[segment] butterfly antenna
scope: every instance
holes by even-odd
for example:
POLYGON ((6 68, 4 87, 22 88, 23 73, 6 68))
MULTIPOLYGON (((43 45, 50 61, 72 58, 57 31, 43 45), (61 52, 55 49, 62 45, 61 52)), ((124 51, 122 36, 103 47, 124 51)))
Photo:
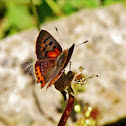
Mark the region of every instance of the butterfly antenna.
POLYGON ((99 76, 97 75, 91 74, 93 75, 91 75, 83 80, 85 81, 92 78, 96 76, 97 77, 99 76))
POLYGON ((77 45, 74 46, 76 47, 83 44, 88 42, 88 40, 84 41, 84 42, 77 45))
POLYGON ((65 49, 61 38, 58 31, 57 27, 55 27, 57 33, 62 45, 64 49, 65 49))

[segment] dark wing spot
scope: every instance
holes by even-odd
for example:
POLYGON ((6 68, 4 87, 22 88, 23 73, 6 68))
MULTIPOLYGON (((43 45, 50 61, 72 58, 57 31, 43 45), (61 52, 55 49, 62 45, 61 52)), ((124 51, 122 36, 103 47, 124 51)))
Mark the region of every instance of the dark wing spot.
POLYGON ((41 79, 40 83, 43 84, 43 81, 41 79))
POLYGON ((52 40, 49 44, 51 46, 53 42, 52 40))
POLYGON ((38 75, 38 73, 35 74, 38 75))
POLYGON ((43 48, 43 51, 47 50, 46 49, 46 48, 47 47, 43 48))
POLYGON ((44 43, 46 43, 46 39, 45 38, 44 43))
POLYGON ((40 78, 41 77, 38 77, 38 81, 40 78))
POLYGON ((46 57, 49 51, 46 51, 45 55, 46 57))
POLYGON ((55 46, 52 48, 55 49, 57 47, 55 46))
POLYGON ((45 44, 47 40, 50 39, 50 35, 49 37, 47 37, 44 41, 45 44))

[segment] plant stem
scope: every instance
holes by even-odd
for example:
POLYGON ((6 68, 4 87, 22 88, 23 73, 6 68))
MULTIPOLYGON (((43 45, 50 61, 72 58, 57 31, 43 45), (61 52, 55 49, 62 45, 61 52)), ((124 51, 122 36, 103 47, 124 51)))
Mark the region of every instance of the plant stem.
POLYGON ((37 28, 39 32, 40 30, 40 23, 38 15, 35 7, 32 0, 30 0, 30 4, 33 12, 34 17, 35 16, 37 28))
POLYGON ((59 122, 58 126, 65 126, 67 120, 70 114, 73 107, 75 97, 71 94, 74 94, 73 90, 71 90, 72 89, 71 87, 72 86, 68 87, 71 88, 71 89, 70 88, 71 91, 67 93, 69 93, 69 97, 67 105, 65 109, 59 122))

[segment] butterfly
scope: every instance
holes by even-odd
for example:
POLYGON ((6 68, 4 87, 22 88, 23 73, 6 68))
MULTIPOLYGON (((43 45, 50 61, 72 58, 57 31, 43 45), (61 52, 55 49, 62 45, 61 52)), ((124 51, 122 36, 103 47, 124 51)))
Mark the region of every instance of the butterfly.
POLYGON ((62 74, 64 69, 67 65, 70 60, 71 56, 72 56, 75 45, 74 43, 69 49, 63 50, 59 43, 55 40, 51 34, 44 30, 41 30, 37 38, 36 45, 36 52, 37 60, 35 64, 35 72, 37 79, 37 83, 41 82, 41 88, 42 88, 48 83, 47 89, 49 87, 57 81, 62 74))

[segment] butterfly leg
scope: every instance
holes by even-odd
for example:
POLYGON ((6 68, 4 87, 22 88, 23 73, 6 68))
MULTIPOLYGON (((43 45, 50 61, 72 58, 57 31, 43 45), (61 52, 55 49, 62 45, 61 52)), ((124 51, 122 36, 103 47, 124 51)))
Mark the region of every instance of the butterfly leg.
POLYGON ((66 91, 61 91, 61 93, 63 96, 65 102, 67 99, 67 95, 66 97, 67 93, 66 91))
POLYGON ((92 74, 91 76, 90 74, 90 76, 86 78, 82 78, 78 80, 75 80, 74 83, 77 84, 81 84, 81 85, 85 84, 87 80, 92 78, 96 76, 97 77, 99 76, 97 75, 92 74))
POLYGON ((70 94, 75 97, 74 92, 71 86, 72 85, 70 85, 67 90, 69 94, 70 94))

